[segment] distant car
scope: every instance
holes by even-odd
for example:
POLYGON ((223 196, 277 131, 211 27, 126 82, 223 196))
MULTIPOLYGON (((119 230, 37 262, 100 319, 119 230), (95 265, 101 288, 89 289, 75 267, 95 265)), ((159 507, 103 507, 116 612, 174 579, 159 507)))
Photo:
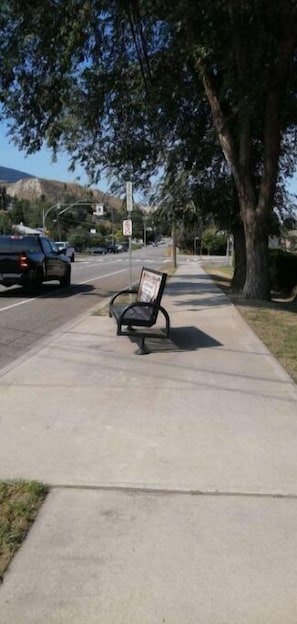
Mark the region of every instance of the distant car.
POLYGON ((67 241, 55 241, 55 244, 60 252, 64 253, 70 260, 72 262, 76 261, 75 260, 75 251, 74 247, 70 245, 71 244, 67 241))
POLYGON ((107 253, 120 253, 121 249, 120 250, 119 245, 107 245, 106 249, 107 253))
POLYGON ((125 242, 120 242, 122 243, 117 243, 116 246, 117 246, 119 251, 122 252, 127 252, 129 249, 129 243, 125 242))
POLYGON ((97 247, 93 247, 89 248, 89 253, 93 254, 104 255, 107 253, 107 249, 105 247, 101 246, 95 246, 97 247))
POLYGON ((124 251, 128 251, 129 246, 128 243, 115 243, 112 245, 107 245, 106 250, 107 248, 107 253, 121 253, 124 251))

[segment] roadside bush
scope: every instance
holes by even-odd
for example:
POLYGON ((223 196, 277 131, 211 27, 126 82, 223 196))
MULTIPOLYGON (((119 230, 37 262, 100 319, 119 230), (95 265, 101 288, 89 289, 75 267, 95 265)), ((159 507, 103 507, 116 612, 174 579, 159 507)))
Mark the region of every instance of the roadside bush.
POLYGON ((89 245, 90 237, 90 235, 88 231, 80 226, 80 227, 71 230, 68 234, 68 239, 70 243, 76 250, 76 251, 80 251, 89 245))
POLYGON ((269 251, 269 262, 270 272, 271 288, 275 290, 282 291, 290 293, 297 284, 297 254, 291 253, 281 249, 274 249, 269 251))
POLYGON ((202 253, 206 253, 209 255, 225 255, 226 251, 227 239, 226 235, 222 233, 218 233, 215 228, 209 227, 203 231, 202 236, 202 253))

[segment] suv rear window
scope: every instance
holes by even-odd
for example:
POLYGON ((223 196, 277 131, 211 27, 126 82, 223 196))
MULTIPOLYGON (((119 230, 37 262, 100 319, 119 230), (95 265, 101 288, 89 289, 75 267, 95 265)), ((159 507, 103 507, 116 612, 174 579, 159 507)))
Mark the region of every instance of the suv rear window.
POLYGON ((40 251, 40 244, 38 238, 40 237, 30 236, 0 236, 0 253, 19 253, 23 251, 28 251, 32 252, 36 251, 40 251))

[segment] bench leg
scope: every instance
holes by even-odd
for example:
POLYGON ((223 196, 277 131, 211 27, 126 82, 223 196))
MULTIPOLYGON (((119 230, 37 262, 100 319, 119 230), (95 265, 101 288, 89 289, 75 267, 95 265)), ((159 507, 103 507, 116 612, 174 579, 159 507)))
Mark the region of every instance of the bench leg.
POLYGON ((145 337, 141 337, 140 343, 138 348, 135 353, 138 355, 140 355, 149 354, 150 352, 147 348, 145 344, 145 337))

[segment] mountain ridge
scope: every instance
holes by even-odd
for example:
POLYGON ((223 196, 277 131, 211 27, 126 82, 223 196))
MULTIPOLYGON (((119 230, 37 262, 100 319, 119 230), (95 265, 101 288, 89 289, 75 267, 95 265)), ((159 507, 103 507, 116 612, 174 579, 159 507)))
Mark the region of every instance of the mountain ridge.
POLYGON ((34 177, 34 176, 25 172, 2 166, 0 166, 0 183, 12 183, 16 182, 20 179, 29 178, 34 177))
POLYGON ((40 199, 44 199, 53 203, 67 203, 68 199, 77 200, 93 201, 106 204, 112 208, 119 209, 123 201, 119 198, 95 188, 84 187, 74 182, 64 182, 42 178, 4 167, 0 167, 0 184, 6 187, 6 191, 9 196, 24 200, 33 201, 40 199), (3 179, 6 174, 6 177, 15 178, 13 182, 3 179))

